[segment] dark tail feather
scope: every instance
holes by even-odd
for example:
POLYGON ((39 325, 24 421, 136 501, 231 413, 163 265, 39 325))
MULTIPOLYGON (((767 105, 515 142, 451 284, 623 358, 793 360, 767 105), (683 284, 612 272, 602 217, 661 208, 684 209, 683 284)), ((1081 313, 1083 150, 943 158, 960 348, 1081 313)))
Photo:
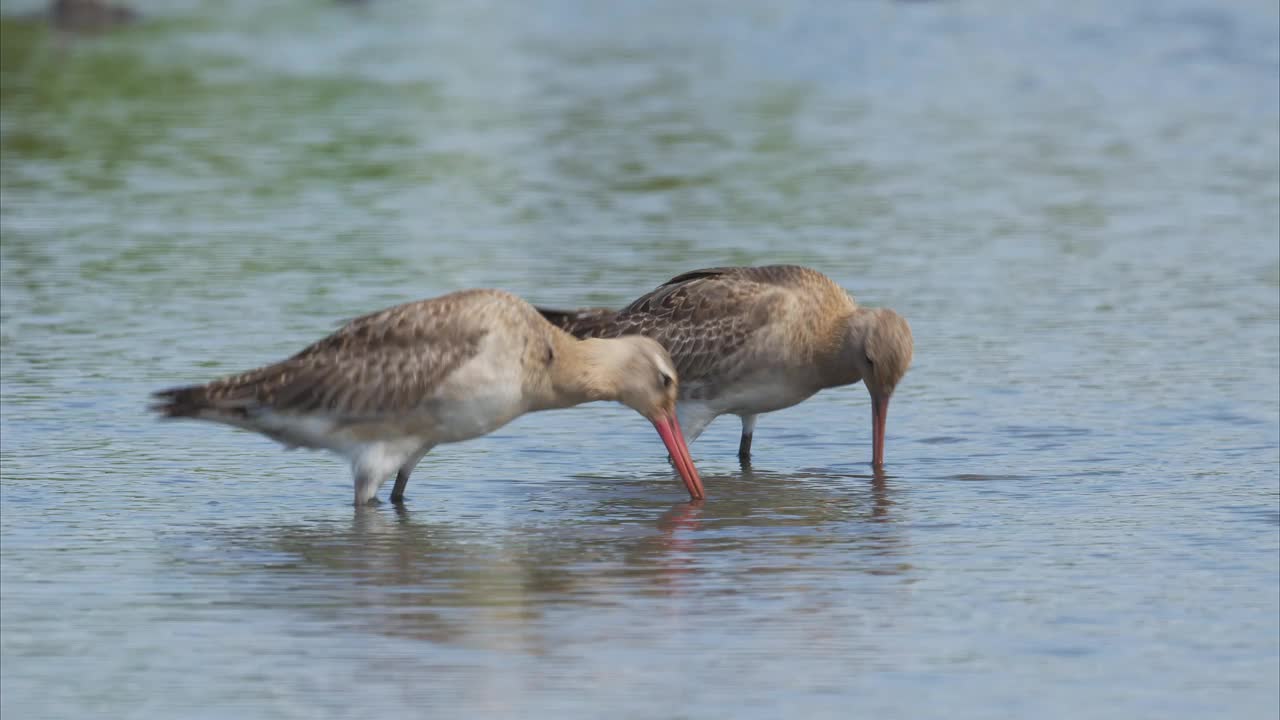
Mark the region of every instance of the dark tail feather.
POLYGON ((226 412, 226 408, 216 407, 209 396, 208 387, 204 385, 171 388, 156 392, 151 396, 158 401, 149 406, 149 409, 160 414, 162 418, 192 418, 207 417, 211 411, 226 412))
POLYGON ((552 324, 579 338, 600 337, 606 336, 609 327, 616 316, 617 312, 608 308, 588 308, 573 310, 560 310, 537 307, 540 314, 552 324))
POLYGON ((208 408, 207 395, 203 386, 187 386, 162 390, 151 394, 157 400, 147 408, 166 418, 198 417, 201 411, 208 408))

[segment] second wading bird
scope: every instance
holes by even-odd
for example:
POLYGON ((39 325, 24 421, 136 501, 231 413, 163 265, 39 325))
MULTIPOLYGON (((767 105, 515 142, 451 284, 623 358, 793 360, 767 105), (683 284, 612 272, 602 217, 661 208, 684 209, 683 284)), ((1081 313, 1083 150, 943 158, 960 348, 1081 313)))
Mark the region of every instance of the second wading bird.
POLYGON ((671 353, 681 380, 678 412, 688 442, 693 442, 713 419, 724 414, 738 415, 743 423, 738 456, 748 462, 757 415, 798 404, 821 390, 863 381, 872 399, 872 466, 883 467, 885 430, 889 400, 912 360, 913 340, 907 320, 889 308, 860 308, 852 296, 827 276, 809 268, 781 265, 757 267, 728 267, 697 270, 679 275, 619 311, 597 308, 569 311, 538 308, 549 321, 581 338, 607 338, 638 333, 656 339, 671 353))
POLYGON ((692 498, 701 499, 705 494, 676 417, 677 375, 668 353, 656 341, 636 335, 606 340, 579 340, 546 322, 530 304, 511 294, 495 290, 468 290, 390 308, 361 317, 283 361, 201 385, 175 388, 155 393, 160 402, 153 406, 163 417, 204 419, 256 431, 288 446, 331 450, 351 460, 356 505, 371 501, 386 479, 397 478, 390 499, 401 502, 411 471, 433 446, 483 436, 525 413, 600 400, 620 401, 653 422, 692 498))

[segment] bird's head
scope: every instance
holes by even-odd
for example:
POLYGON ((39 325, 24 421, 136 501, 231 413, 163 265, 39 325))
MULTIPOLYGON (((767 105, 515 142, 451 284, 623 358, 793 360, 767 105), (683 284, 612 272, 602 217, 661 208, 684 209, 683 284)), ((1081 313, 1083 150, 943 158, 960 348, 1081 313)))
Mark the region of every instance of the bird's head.
POLYGON ((582 342, 607 344, 604 351, 597 354, 607 367, 608 382, 611 387, 608 397, 632 408, 651 422, 661 437, 692 498, 701 499, 705 493, 677 419, 678 377, 669 353, 656 341, 638 334, 607 340, 590 340, 582 342))
POLYGON ((887 308, 861 309, 849 317, 844 346, 845 361, 854 367, 866 386, 872 400, 873 420, 873 466, 883 466, 885 425, 889 400, 909 367, 913 356, 913 339, 910 327, 903 316, 887 308))

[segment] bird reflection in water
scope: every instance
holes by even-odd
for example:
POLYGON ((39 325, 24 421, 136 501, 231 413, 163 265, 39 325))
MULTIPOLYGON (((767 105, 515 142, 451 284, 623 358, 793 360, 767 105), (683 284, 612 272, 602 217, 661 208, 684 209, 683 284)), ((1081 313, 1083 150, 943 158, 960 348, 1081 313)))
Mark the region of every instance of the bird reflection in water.
POLYGON ((455 508, 448 512, 383 506, 359 507, 349 521, 312 522, 272 528, 240 529, 213 542, 248 556, 235 564, 253 586, 242 598, 245 605, 280 607, 334 615, 373 632, 442 643, 543 653, 553 644, 543 635, 554 622, 547 614, 567 608, 609 607, 664 598, 671 613, 698 615, 703 598, 727 593, 747 596, 764 582, 770 588, 811 587, 815 577, 850 569, 870 575, 903 575, 912 569, 900 560, 909 542, 895 512, 897 506, 892 479, 884 474, 840 475, 816 470, 785 473, 748 469, 705 478, 721 488, 713 500, 664 505, 647 492, 619 493, 556 521, 536 512, 502 516, 499 521, 455 508), (261 592, 261 583, 279 591, 282 580, 288 592, 261 592), (263 556, 288 559, 283 562, 253 562, 263 556))

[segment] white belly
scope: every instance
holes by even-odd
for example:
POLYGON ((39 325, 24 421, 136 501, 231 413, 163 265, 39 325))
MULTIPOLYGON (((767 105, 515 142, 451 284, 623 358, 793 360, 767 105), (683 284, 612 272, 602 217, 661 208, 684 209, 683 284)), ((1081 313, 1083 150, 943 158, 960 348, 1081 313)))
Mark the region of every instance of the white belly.
POLYGON ((422 409, 429 417, 433 444, 458 442, 482 436, 501 427, 528 410, 524 397, 522 372, 519 355, 499 346, 480 353, 477 358, 465 364, 445 379, 422 409))
POLYGON ((766 375, 756 375, 722 388, 715 396, 707 398, 704 403, 718 414, 752 415, 776 411, 803 402, 818 391, 809 384, 799 384, 766 375))
POLYGON ((499 388, 478 388, 471 394, 441 406, 436 412, 433 443, 438 444, 464 441, 485 435, 503 426, 525 411, 522 399, 503 393, 499 388))

